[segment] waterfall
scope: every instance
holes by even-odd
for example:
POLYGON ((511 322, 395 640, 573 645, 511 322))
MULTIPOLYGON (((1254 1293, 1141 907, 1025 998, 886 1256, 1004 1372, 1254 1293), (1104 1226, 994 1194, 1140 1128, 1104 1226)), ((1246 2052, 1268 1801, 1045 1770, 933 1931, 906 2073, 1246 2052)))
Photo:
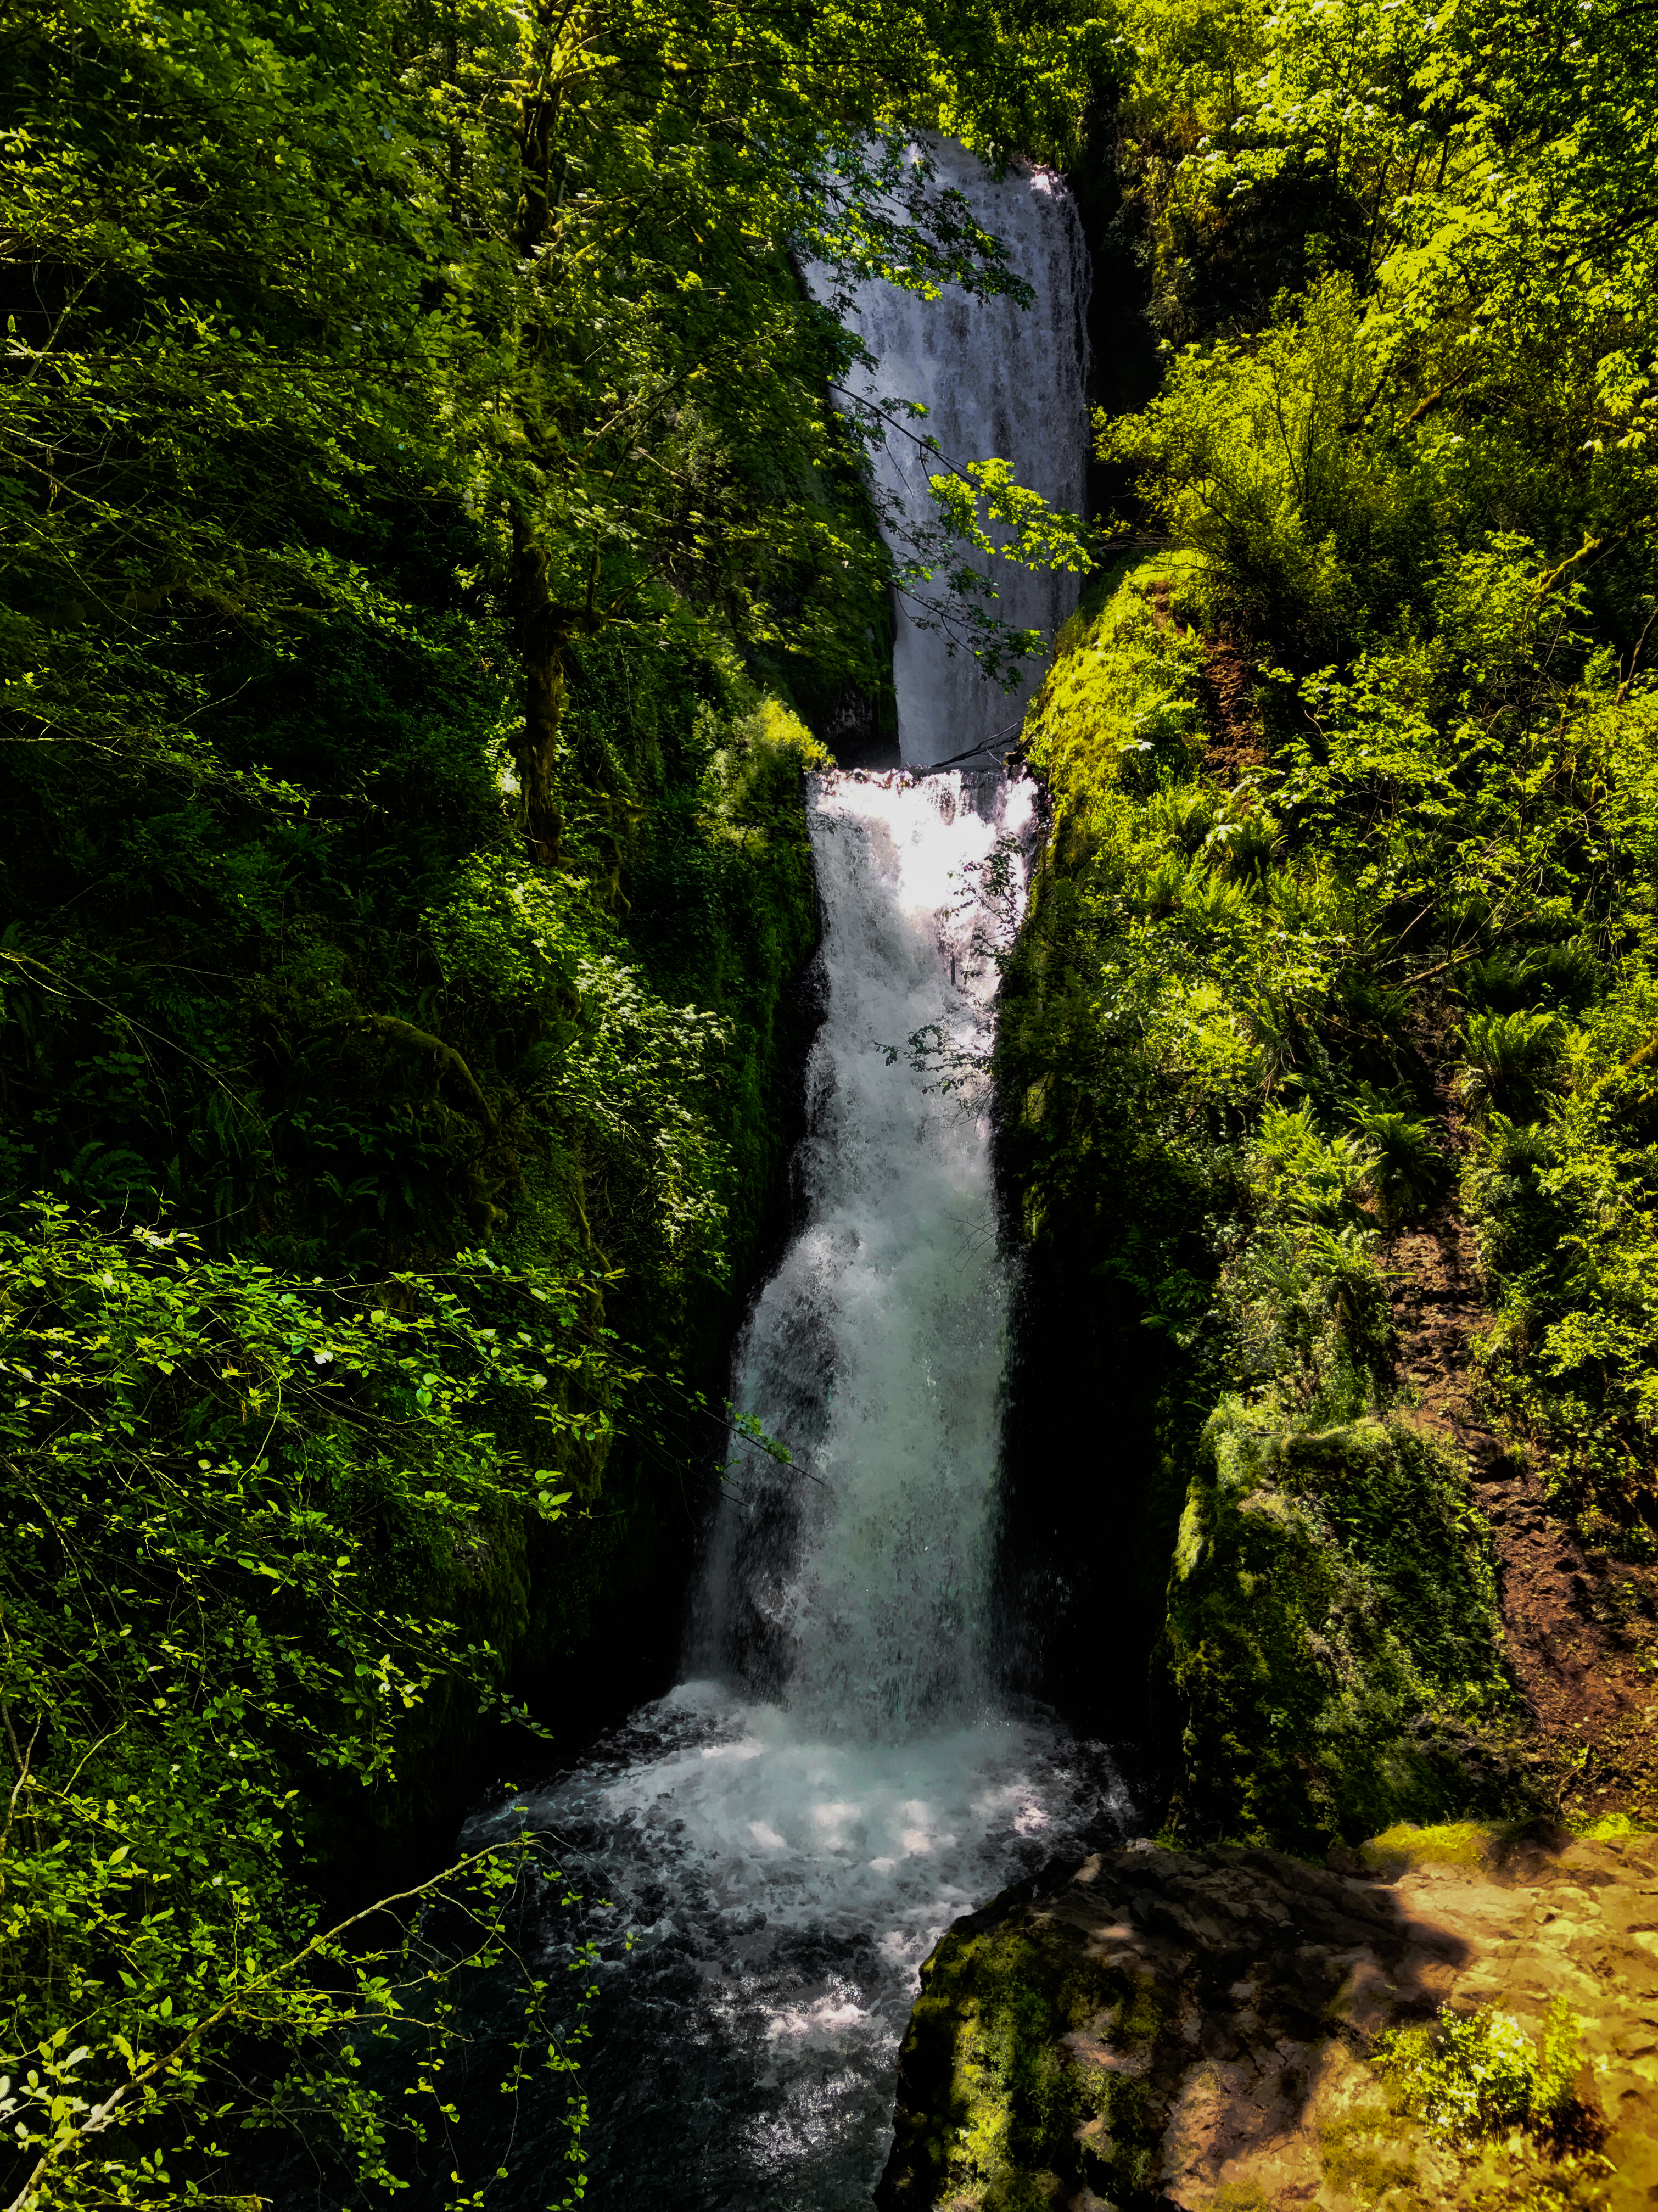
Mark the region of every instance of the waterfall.
MULTIPOLYGON (((896 500, 912 520, 929 515, 928 476, 993 456, 1009 461, 1017 479, 1062 509, 1084 511, 1088 446, 1086 318, 1090 288, 1090 258, 1074 201, 1054 172, 1017 163, 999 182, 976 158, 955 145, 932 143, 938 184, 963 192, 977 222, 1004 242, 1013 272, 1034 290, 1034 302, 1023 309, 1006 296, 981 300, 952 285, 933 301, 874 281, 855 287, 849 321, 878 362, 875 370, 853 373, 852 392, 885 409, 893 423, 872 464, 878 491, 896 500), (924 404, 926 416, 911 422, 903 403, 924 404), (937 441, 943 463, 920 444, 923 435, 937 441)), ((1034 661, 1011 693, 987 679, 970 653, 902 600, 895 611, 894 658, 902 761, 927 768, 997 740, 1010 741, 1046 664, 1034 661)), ((1050 640, 1077 606, 1078 580, 1065 572, 1033 573, 975 557, 975 565, 993 575, 996 618, 1017 629, 1038 629, 1050 640)))
MULTIPOLYGON (((896 2057, 925 1957, 949 1922, 1048 1860, 1120 1833, 1127 1806, 1110 1759, 1037 1711, 1011 1709, 984 1638, 993 1558, 1007 1268, 997 1244, 985 1078, 1000 950, 1018 922, 1033 827, 1029 785, 951 769, 921 777, 835 772, 811 779, 807 808, 824 925, 819 957, 825 1014, 808 1066, 809 1131, 795 1164, 803 1218, 781 1265, 761 1291, 734 1360, 732 1400, 791 1454, 786 1464, 746 1441, 734 1449, 711 1531, 680 1687, 637 1713, 574 1771, 470 1824, 471 1842, 522 1820, 556 1835, 600 1960, 595 2038, 580 2077, 591 2108, 590 2171, 605 2212, 864 2212, 890 2143, 896 2057)), ((1034 310, 865 295, 859 311, 888 394, 927 398, 940 444, 960 459, 999 454, 1056 501, 1079 505, 1083 459, 1080 238, 1063 188, 1035 171, 997 185, 959 154, 945 161, 1040 293, 1034 310)), ((902 631, 897 674, 906 757, 926 763, 963 750, 1019 711, 927 631, 902 631)), ((502 2203, 529 2207, 556 2193, 562 2096, 516 2130, 502 2203)), ((1013 618, 1052 629, 1067 609, 1064 588, 1045 580, 1007 591, 1013 618)))
MULTIPOLYGON (((734 1361, 733 1400, 792 1452, 786 1466, 746 1443, 732 1456, 696 1598, 685 1682, 634 1717, 573 1773, 472 1825, 471 1841, 520 1818, 556 1834, 592 1904, 581 1925, 603 1954, 595 2039, 580 2078, 592 2109, 592 2172, 607 2212, 863 2212, 890 2142, 896 2057, 923 1960, 949 1922, 1048 1860, 1120 1833, 1125 1802, 1109 1759, 1037 1712, 1009 1710, 983 1638, 993 1561, 1006 1267, 997 1245, 981 1057, 989 1040, 999 949, 1017 923, 1031 825, 1029 785, 948 770, 922 778, 835 773, 812 779, 808 811, 823 907, 825 1016, 808 1066, 810 1130, 796 1164, 805 1218, 778 1271, 763 1287, 734 1361)), ((555 2132, 519 2134, 513 2203, 537 2203, 555 2132)))
POLYGON ((984 1098, 967 1111, 961 1085, 988 1048, 994 950, 1010 937, 1021 891, 1030 787, 948 772, 914 783, 835 775, 815 779, 809 810, 823 920, 827 1008, 807 1072, 811 1131, 796 1166, 808 1217, 747 1328, 735 1365, 734 1397, 796 1450, 787 1468, 749 1448, 733 1467, 695 1636, 696 1656, 710 1667, 731 1667, 824 1729, 872 1742, 975 1710, 986 1692, 981 1637, 997 1448, 1005 1269, 997 1252, 984 1098), (907 1041, 922 1034, 938 1071, 931 1086, 917 1077, 907 1041))

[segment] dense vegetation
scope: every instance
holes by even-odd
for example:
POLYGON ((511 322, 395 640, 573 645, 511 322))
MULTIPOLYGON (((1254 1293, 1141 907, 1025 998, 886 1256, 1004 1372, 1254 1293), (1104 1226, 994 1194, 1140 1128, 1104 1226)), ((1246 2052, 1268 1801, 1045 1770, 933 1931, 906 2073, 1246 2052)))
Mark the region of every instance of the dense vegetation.
POLYGON ((1655 800, 1658 699, 1647 661, 1657 595, 1652 157, 1658 90, 1644 19, 1617 6, 1381 8, 1323 0, 1267 9, 1145 4, 1128 12, 1134 75, 1115 118, 1111 250, 1146 270, 1158 385, 1097 422, 1103 477, 1126 526, 1167 547, 1099 580, 1026 729, 1029 754, 1054 797, 1056 825, 1011 985, 1000 1053, 1011 1181, 1036 1260, 1032 1295, 1054 1369, 1086 1379, 1017 1411, 1032 1454, 1081 1455, 1092 1477, 1065 1501, 1071 1539, 1129 1564, 1106 1607, 1096 1584, 1058 1633, 1073 1664, 1153 1663, 1153 1717, 1175 1770, 1174 1832, 1321 1847, 1398 1820, 1546 1805, 1500 1643, 1489 1538, 1452 1432, 1417 1415, 1389 1297, 1412 1224, 1473 1225, 1495 1316, 1477 1343, 1479 1415, 1527 1454, 1649 1646, 1638 1567, 1658 1551, 1654 1456, 1655 800))

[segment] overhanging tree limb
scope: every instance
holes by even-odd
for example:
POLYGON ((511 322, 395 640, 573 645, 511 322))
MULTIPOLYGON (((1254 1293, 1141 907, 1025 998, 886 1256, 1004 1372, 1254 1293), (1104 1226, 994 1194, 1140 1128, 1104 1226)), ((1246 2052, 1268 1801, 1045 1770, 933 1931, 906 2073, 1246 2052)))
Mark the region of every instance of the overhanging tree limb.
POLYGON ((395 1017, 365 1013, 343 1018, 324 1025, 330 1031, 347 1030, 381 1036, 408 1051, 431 1053, 439 1068, 449 1071, 460 1084, 476 1113, 492 1135, 499 1133, 498 1119, 465 1059, 442 1039, 395 1017))

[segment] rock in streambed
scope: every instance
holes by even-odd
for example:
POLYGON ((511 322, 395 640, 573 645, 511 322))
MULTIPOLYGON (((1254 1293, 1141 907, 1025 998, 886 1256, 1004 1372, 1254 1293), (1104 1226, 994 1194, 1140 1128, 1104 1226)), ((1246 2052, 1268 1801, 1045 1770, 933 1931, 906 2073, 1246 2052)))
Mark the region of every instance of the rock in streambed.
POLYGON ((895 2146, 876 2199, 882 2212, 1103 2212, 1179 2207, 1181 2212, 1260 2212, 1314 2205, 1332 2212, 1411 2212, 1432 2205, 1619 2212, 1658 2204, 1658 1837, 1509 1844, 1464 1823, 1448 1829, 1395 1830, 1331 1868, 1262 1850, 1165 1850, 1142 1842, 1020 1885, 951 1928, 929 1960, 901 2058, 895 2146), (1500 2013, 1486 2056, 1432 2077, 1385 2061, 1390 2030, 1500 2013), (1490 2124, 1504 2081, 1481 2081, 1503 2049, 1565 2054, 1549 2122, 1490 2124), (1456 2130, 1446 2113, 1462 2093, 1485 2099, 1484 2124, 1456 2130))

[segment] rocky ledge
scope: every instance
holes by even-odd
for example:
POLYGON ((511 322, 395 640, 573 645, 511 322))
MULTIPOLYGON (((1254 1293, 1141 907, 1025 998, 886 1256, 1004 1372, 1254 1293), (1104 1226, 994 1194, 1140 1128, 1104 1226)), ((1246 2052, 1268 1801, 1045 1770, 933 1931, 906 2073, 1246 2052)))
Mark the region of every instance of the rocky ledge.
POLYGON ((1658 1837, 1505 1844, 1488 1832, 1464 1826, 1394 1832, 1327 1869, 1258 1849, 1170 1851, 1142 1842, 1017 1887, 950 1929, 929 1960, 901 2059, 895 2147, 876 2198, 882 2212, 1263 2212, 1314 2206, 1334 2212, 1406 2212, 1446 2204, 1491 2212, 1629 2212, 1658 2204, 1658 1837), (1547 2015, 1574 2014, 1576 2069, 1551 2124, 1458 2137, 1422 2117, 1377 2039, 1404 2025, 1500 2009, 1543 2046, 1547 2015))

